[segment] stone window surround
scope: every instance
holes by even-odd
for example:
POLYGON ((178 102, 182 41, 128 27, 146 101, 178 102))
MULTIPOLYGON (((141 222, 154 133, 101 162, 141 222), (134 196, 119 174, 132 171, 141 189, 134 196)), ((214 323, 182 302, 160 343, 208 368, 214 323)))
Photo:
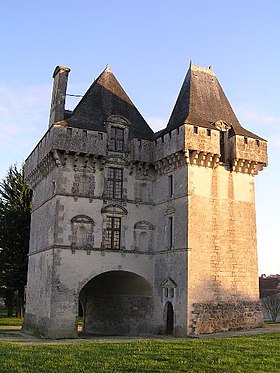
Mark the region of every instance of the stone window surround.
POLYGON ((108 199, 122 199, 123 197, 123 168, 115 167, 108 167, 107 172, 107 188, 106 195, 108 199))
POLYGON ((115 216, 107 216, 106 223, 106 234, 105 245, 105 249, 118 250, 120 250, 121 246, 121 217, 115 216))
POLYGON ((104 123, 107 128, 108 138, 108 150, 111 151, 121 152, 125 152, 127 151, 128 141, 129 136, 130 122, 125 118, 121 116, 117 115, 113 115, 108 118, 106 122, 104 123), (110 142, 111 130, 112 128, 121 129, 123 130, 123 148, 122 150, 112 149, 110 147, 110 142))
POLYGON ((125 250, 125 235, 126 225, 125 227, 126 216, 128 213, 126 209, 122 206, 117 204, 110 204, 106 206, 104 206, 101 210, 101 212, 103 216, 102 231, 102 239, 101 248, 105 249, 106 250, 117 250, 112 248, 106 247, 107 227, 110 218, 119 218, 120 220, 120 227, 119 246, 118 250, 125 250))

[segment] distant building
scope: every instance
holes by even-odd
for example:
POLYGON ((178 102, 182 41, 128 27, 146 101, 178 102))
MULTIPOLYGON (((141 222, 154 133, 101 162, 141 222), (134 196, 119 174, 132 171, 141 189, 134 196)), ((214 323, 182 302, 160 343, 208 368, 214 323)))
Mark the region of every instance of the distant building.
POLYGON ((138 335, 164 333, 179 336, 196 335, 258 326, 262 324, 262 314, 260 309, 257 264, 254 177, 267 163, 267 145, 265 140, 243 128, 236 117, 212 69, 199 67, 191 64, 166 128, 154 134, 107 66, 87 91, 73 112, 64 111, 67 80, 70 69, 62 67, 55 68, 49 129, 26 161, 26 178, 33 191, 33 203, 26 308, 23 330, 28 332, 36 331, 49 338, 76 337, 79 302, 84 312, 83 332, 95 334, 138 335))
POLYGON ((262 274, 259 279, 260 294, 262 310, 263 314, 264 320, 271 320, 272 318, 271 312, 272 314, 273 310, 276 316, 278 311, 278 317, 276 317, 276 321, 280 321, 280 311, 279 313, 280 307, 280 274, 272 275, 267 276, 262 274), (268 313, 268 307, 271 310, 268 313), (278 297, 278 300, 274 297, 278 297))
POLYGON ((271 275, 267 276, 265 275, 261 275, 259 279, 260 295, 261 299, 262 298, 273 295, 279 293, 280 293, 280 274, 275 274, 277 275, 271 275))

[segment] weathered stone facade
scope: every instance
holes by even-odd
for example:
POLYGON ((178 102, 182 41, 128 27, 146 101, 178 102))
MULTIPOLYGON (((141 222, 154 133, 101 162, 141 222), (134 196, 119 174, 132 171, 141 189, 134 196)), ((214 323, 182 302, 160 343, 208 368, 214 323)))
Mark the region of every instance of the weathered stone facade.
POLYGON ((57 67, 54 74, 54 87, 49 129, 26 161, 26 178, 33 191, 33 199, 26 308, 23 330, 30 333, 35 331, 49 338, 76 337, 79 301, 82 306, 84 317, 83 332, 95 334, 142 335, 161 333, 183 336, 261 326, 262 318, 259 303, 256 240, 254 177, 267 163, 266 141, 243 128, 239 123, 211 68, 206 69, 191 65, 168 124, 164 130, 154 134, 108 68, 96 79, 73 112, 64 111, 67 79, 70 69, 57 67))

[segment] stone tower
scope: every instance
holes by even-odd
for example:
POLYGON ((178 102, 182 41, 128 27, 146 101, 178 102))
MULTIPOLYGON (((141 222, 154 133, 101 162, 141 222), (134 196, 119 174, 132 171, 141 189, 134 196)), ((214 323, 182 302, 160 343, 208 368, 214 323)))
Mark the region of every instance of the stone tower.
POLYGON ((72 113, 64 110, 67 79, 70 68, 56 67, 54 75, 54 87, 49 129, 26 161, 26 178, 33 191, 33 204, 25 321, 22 329, 29 333, 36 331, 49 338, 76 337, 79 304, 83 311, 83 332, 91 334, 143 335, 161 333, 185 336, 259 326, 263 322, 259 304, 256 240, 254 177, 267 163, 266 141, 243 128, 236 117, 212 69, 198 67, 191 64, 166 128, 154 134, 108 67, 95 80, 72 113))

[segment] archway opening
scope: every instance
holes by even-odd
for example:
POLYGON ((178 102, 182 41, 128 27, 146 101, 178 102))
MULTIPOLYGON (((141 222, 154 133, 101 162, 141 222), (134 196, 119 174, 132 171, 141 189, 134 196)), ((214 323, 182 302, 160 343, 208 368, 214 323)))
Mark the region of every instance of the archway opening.
POLYGON ((84 334, 107 335, 143 335, 152 334, 152 320, 153 308, 152 287, 144 278, 134 273, 123 271, 110 271, 96 276, 85 285, 80 292, 79 300, 83 306, 84 316, 83 327, 82 331, 84 334))
POLYGON ((167 302, 165 306, 165 324, 166 334, 168 335, 172 335, 174 330, 174 313, 173 306, 171 302, 167 302))

